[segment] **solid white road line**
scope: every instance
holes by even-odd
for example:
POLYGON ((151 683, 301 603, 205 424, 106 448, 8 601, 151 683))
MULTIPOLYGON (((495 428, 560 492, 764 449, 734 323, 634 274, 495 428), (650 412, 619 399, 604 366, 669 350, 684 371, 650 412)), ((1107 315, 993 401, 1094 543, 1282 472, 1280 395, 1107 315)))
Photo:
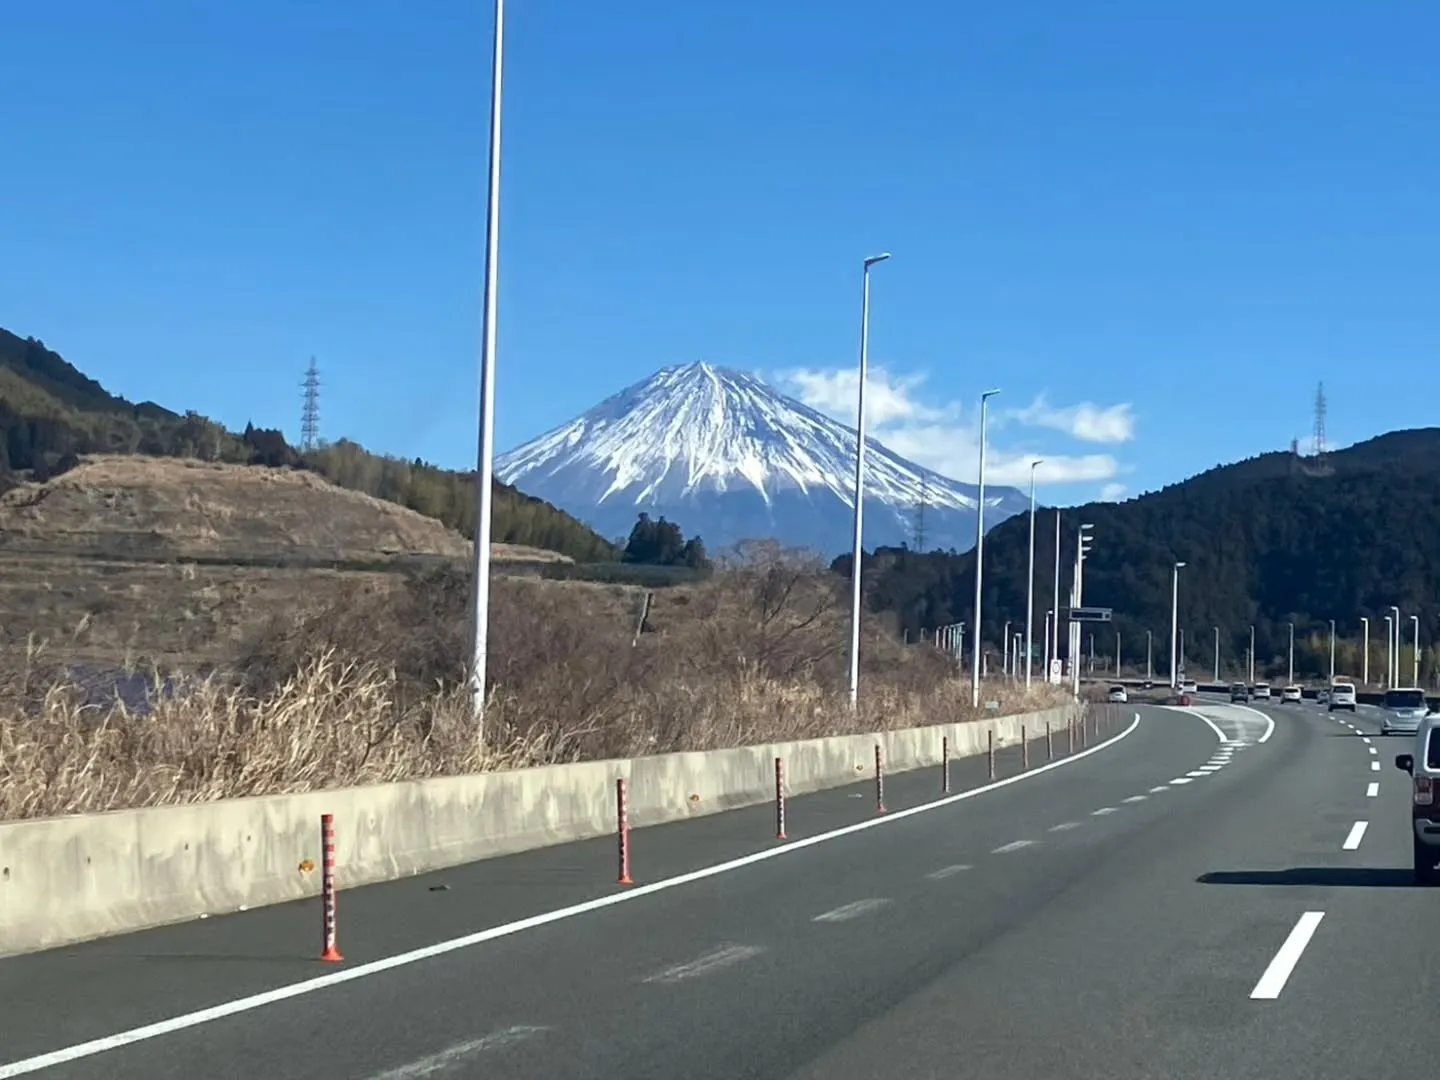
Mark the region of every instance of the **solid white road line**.
POLYGON ((889 904, 890 900, 882 898, 870 898, 856 901, 836 908, 816 916, 811 920, 815 922, 828 923, 844 922, 867 914, 889 904))
POLYGON ((1357 821, 1353 825, 1342 846, 1342 850, 1357 850, 1368 827, 1368 821, 1357 821))
POLYGON ((719 947, 690 961, 669 967, 646 977, 642 982, 649 983, 670 984, 706 975, 751 958, 762 951, 759 947, 746 945, 730 944, 719 947))
POLYGON ((1277 999, 1324 916, 1324 912, 1312 911, 1302 915, 1250 994, 1251 1000, 1272 1000, 1277 999))
POLYGON ((21 1076, 263 1007, 508 936, 730 872, 826 842, 946 807, 1032 778, 1085 759, 1112 746, 1131 735, 1141 723, 1138 711, 1125 729, 1101 743, 1050 762, 979 787, 790 842, 696 870, 434 944, 309 979, 6 1064, 0 1064, 0 1080, 21 1076))
POLYGON ((1266 722, 1266 729, 1256 742, 1262 744, 1268 741, 1274 733, 1275 727, 1274 719, 1265 713, 1247 706, 1235 704, 1230 707, 1240 709, 1259 717, 1266 722))
POLYGON ((990 853, 995 854, 1004 854, 1016 851, 1032 845, 1035 841, 1027 839, 1023 839, 1011 842, 996 848, 990 853))
POLYGON ((480 1038, 460 1043, 445 1050, 402 1066, 374 1074, 369 1080, 417 1080, 449 1070, 462 1064, 466 1059, 488 1051, 500 1049, 528 1039, 549 1030, 542 1026, 516 1025, 480 1038))
POLYGON ((1052 832, 1057 832, 1068 831, 1079 827, 1081 823, 1072 821, 1058 824, 1049 828, 1047 831, 1052 832))
POLYGON ((969 865, 957 864, 938 869, 925 875, 928 880, 938 881, 947 879, 971 868, 969 865))
POLYGON ((1379 790, 1379 782, 1370 782, 1367 787, 1366 796, 1372 798, 1377 797, 1379 790))

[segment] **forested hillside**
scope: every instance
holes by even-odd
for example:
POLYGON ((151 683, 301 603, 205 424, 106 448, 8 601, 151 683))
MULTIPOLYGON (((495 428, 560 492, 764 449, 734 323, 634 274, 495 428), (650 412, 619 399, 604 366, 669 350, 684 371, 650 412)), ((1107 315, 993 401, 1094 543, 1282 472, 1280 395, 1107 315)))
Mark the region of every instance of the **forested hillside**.
MULTIPOLYGON (((1369 617, 1372 642, 1383 642, 1389 605, 1400 606, 1408 650, 1411 614, 1420 615, 1422 643, 1435 641, 1440 622, 1440 428, 1395 432, 1329 455, 1324 463, 1276 453, 1218 469, 1129 502, 1092 504, 1062 511, 1061 603, 1067 598, 1079 524, 1094 523, 1094 544, 1085 566, 1085 603, 1114 608, 1115 626, 1096 629, 1098 652, 1113 656, 1117 631, 1126 663, 1144 664, 1146 630, 1159 642, 1169 634, 1172 565, 1182 560, 1179 611, 1193 665, 1209 668, 1215 626, 1220 628, 1223 657, 1239 657, 1255 624, 1260 662, 1285 655, 1291 621, 1302 649, 1328 651, 1328 621, 1334 619, 1341 638, 1360 638, 1362 616, 1369 617)), ((867 594, 872 609, 894 612, 910 633, 972 617, 974 556, 888 550, 872 555, 867 594)), ((999 525, 986 538, 983 612, 986 638, 999 644, 1005 620, 1023 630, 1029 515, 1020 515, 999 525)), ((1055 511, 1036 514, 1036 642, 1053 594, 1055 511)), ((849 574, 849 558, 841 558, 834 569, 849 574)))
MULTIPOLYGON (((194 412, 179 414, 150 402, 137 405, 112 394, 39 341, 0 329, 0 491, 14 484, 22 475, 42 480, 74 466, 80 453, 129 453, 267 466, 289 466, 313 470, 340 486, 374 495, 436 518, 473 538, 475 517, 474 475, 371 453, 344 439, 305 455, 289 445, 280 431, 249 427, 237 434, 194 412)), ((494 541, 545 548, 566 554, 581 562, 614 562, 621 555, 614 545, 574 518, 507 485, 495 483, 494 541)))

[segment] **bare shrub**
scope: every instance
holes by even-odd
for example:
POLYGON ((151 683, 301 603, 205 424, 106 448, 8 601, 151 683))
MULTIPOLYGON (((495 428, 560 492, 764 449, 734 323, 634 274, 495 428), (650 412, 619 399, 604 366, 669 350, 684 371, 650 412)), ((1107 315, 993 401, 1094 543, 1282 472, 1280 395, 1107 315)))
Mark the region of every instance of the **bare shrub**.
MULTIPOLYGON (((497 578, 493 584, 488 654, 489 689, 483 746, 472 719, 467 685, 469 586, 462 574, 441 570, 414 577, 402 590, 353 589, 321 609, 281 615, 237 649, 233 664, 142 709, 96 704, 36 649, 0 675, 0 820, 319 789, 587 759, 715 748, 972 719, 969 685, 958 680, 952 660, 930 647, 903 647, 874 620, 864 622, 861 704, 852 710, 846 691, 849 631, 845 583, 815 561, 770 546, 754 544, 704 584, 657 594, 654 631, 632 643, 633 622, 585 609, 582 584, 497 578)), ((1005 713, 1061 704, 1069 695, 1048 686, 1033 691, 992 680, 984 691, 1005 713)))

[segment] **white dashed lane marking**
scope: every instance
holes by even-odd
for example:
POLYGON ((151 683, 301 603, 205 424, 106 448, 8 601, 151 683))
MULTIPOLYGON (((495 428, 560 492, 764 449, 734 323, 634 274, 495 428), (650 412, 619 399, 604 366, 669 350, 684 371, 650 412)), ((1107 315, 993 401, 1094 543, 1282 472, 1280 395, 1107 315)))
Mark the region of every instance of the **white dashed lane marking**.
POLYGON ((1071 830, 1079 827, 1080 823, 1072 821, 1058 824, 1050 827, 1049 832, 1059 832, 1071 830))
POLYGON ((1342 846, 1342 850, 1357 850, 1368 827, 1368 821, 1357 821, 1353 825, 1342 846))
POLYGON ((816 916, 811 920, 815 922, 833 923, 846 921, 860 917, 889 904, 890 900, 881 898, 869 898, 846 904, 816 916))
POLYGON ((1251 1000, 1272 1000, 1277 999, 1304 952, 1324 916, 1324 912, 1312 911, 1302 915, 1250 994, 1251 1000))
POLYGON ((1366 793, 1367 797, 1373 798, 1378 796, 1379 788, 1379 782, 1372 782, 1368 785, 1366 793))
POLYGON ((1017 840, 993 849, 992 854, 1004 854, 1019 850, 1032 845, 1034 841, 1026 839, 1022 840, 1017 840))
POLYGON ((938 869, 925 875, 927 879, 935 881, 944 880, 970 869, 969 865, 957 864, 938 869))

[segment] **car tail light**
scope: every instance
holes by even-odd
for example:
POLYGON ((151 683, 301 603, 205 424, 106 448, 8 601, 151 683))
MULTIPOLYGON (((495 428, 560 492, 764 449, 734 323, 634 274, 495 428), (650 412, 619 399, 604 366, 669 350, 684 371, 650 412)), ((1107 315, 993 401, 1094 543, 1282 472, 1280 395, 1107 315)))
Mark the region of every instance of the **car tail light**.
POLYGON ((1431 805, 1434 799, 1433 780, 1428 777, 1415 777, 1414 782, 1414 805, 1431 805))

